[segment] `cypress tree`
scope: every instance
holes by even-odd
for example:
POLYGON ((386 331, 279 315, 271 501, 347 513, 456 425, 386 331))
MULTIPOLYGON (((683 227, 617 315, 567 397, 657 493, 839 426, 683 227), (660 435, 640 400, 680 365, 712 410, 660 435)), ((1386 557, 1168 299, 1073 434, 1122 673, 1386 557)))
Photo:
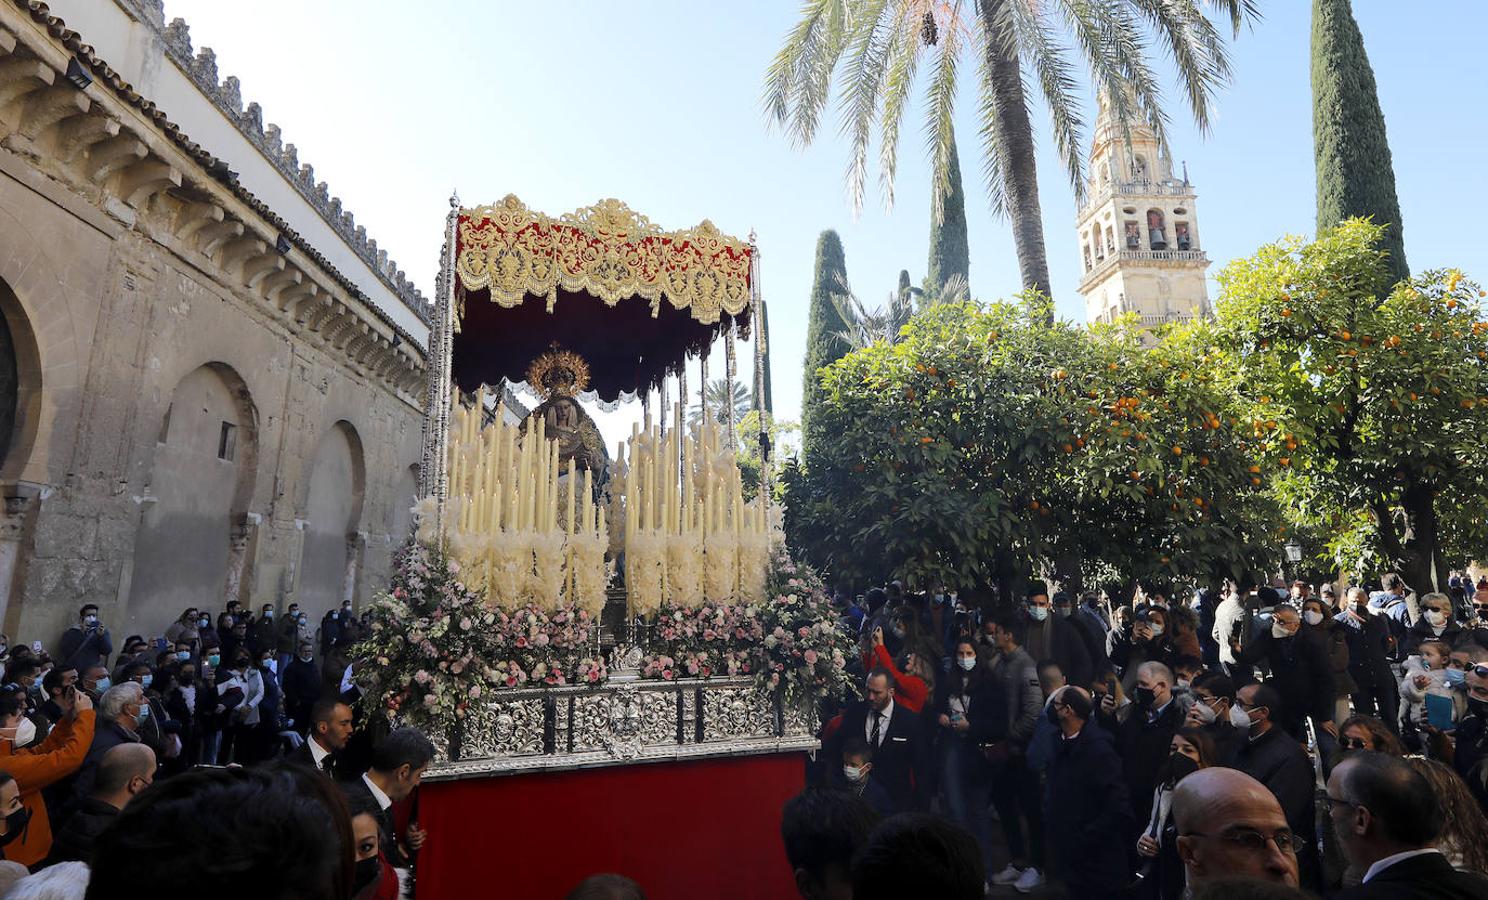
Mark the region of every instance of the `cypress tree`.
POLYGON ((769 329, 767 303, 761 298, 760 307, 760 321, 753 326, 758 328, 760 337, 765 341, 762 361, 763 377, 756 382, 763 385, 763 397, 758 389, 754 390, 753 403, 755 409, 762 409, 767 413, 773 412, 773 405, 771 379, 771 360, 770 356, 773 337, 769 329))
POLYGON ((900 270, 898 281, 896 295, 901 301, 905 300, 912 290, 912 284, 908 270, 900 270))
POLYGON ((1350 217, 1369 216, 1378 224, 1388 225, 1383 243, 1394 282, 1410 276, 1404 252, 1401 216, 1383 114, 1379 104, 1376 83, 1349 0, 1314 0, 1312 14, 1311 67, 1317 194, 1317 229, 1329 228, 1350 217))
POLYGON ((848 348, 838 335, 848 329, 833 299, 835 295, 846 293, 845 256, 840 238, 834 230, 825 230, 819 237, 809 311, 801 414, 802 430, 802 456, 808 460, 819 437, 814 432, 815 411, 824 401, 824 393, 817 375, 817 370, 844 356, 848 348))
POLYGON ((949 164, 949 192, 942 203, 942 218, 938 223, 935 219, 933 199, 929 254, 925 290, 927 296, 938 296, 947 279, 959 274, 963 280, 969 278, 969 250, 962 183, 957 147, 953 137, 950 147, 949 164))

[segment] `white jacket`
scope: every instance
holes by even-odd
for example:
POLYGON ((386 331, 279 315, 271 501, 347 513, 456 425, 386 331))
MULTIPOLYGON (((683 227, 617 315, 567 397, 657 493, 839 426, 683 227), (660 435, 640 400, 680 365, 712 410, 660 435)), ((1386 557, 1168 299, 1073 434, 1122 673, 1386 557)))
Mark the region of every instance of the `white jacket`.
POLYGON ((1242 619, 1245 611, 1243 604, 1236 597, 1228 597, 1216 608, 1216 618, 1212 636, 1218 644, 1221 663, 1233 665, 1237 663, 1230 643, 1236 623, 1242 619))
POLYGON ((1399 683, 1399 693, 1403 703, 1400 715, 1401 722, 1414 722, 1419 725, 1427 724, 1428 720, 1425 697, 1430 694, 1452 699, 1453 690, 1445 684, 1444 670, 1425 670, 1421 656, 1412 654, 1405 662, 1403 675, 1399 683), (1430 682, 1423 688, 1417 687, 1415 682, 1418 675, 1425 675, 1430 682))

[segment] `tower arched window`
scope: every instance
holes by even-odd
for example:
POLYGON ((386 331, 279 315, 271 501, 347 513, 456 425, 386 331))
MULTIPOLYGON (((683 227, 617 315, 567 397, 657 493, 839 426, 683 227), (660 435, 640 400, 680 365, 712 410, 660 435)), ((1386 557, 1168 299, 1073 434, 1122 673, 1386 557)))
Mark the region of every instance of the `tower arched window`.
POLYGON ((1139 183, 1148 181, 1148 174, 1147 159, 1142 155, 1138 154, 1133 157, 1133 181, 1139 183))
POLYGON ((1147 216, 1147 223, 1149 235, 1149 248, 1155 251, 1167 249, 1168 243, 1166 234, 1164 214, 1160 209, 1148 209, 1147 216))
POLYGON ((1084 264, 1084 271, 1089 272, 1092 266, 1092 261, 1090 245, 1086 243, 1083 248, 1084 264))
POLYGON ((1178 250, 1187 250, 1196 249, 1193 244, 1189 223, 1182 221, 1175 221, 1175 242, 1178 250))

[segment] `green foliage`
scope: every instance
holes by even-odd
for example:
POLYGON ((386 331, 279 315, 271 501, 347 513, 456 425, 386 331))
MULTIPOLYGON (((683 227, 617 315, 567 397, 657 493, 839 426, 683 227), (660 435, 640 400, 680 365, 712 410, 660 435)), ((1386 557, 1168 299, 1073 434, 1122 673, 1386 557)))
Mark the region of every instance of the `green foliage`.
POLYGON ((845 256, 840 238, 834 230, 825 230, 819 237, 808 318, 802 404, 803 456, 808 458, 815 448, 815 420, 823 398, 823 391, 817 376, 818 370, 841 357, 848 349, 839 336, 848 331, 848 323, 843 319, 836 297, 847 290, 845 256))
POLYGON ((949 279, 959 277, 963 281, 969 280, 969 249, 965 211, 965 203, 957 148, 953 138, 949 150, 948 191, 936 208, 932 208, 929 255, 925 287, 926 294, 939 295, 949 279))
POLYGON ((1328 554, 1341 566, 1397 566, 1416 587, 1429 583, 1433 559, 1440 571, 1486 545, 1481 510, 1485 456, 1480 435, 1488 422, 1488 334, 1477 287, 1453 270, 1435 270, 1390 288, 1390 260, 1380 248, 1384 227, 1356 219, 1320 233, 1315 243, 1290 237, 1231 264, 1221 273, 1216 338, 1238 402, 1244 405, 1243 426, 1255 456, 1276 472, 1274 490, 1295 525, 1322 533, 1328 554))
POLYGON ((1002 582, 1057 556, 1104 560, 1132 574, 1227 574, 1256 560, 1260 487, 1243 448, 1226 442, 1221 417, 1226 402, 1210 379, 1191 376, 1208 350, 1183 332, 1146 351, 1135 331, 1115 327, 1092 331, 1066 323, 1044 326, 1046 299, 1026 297, 1015 303, 941 303, 914 317, 897 344, 878 343, 848 356, 822 372, 828 401, 818 412, 823 430, 833 436, 811 456, 808 469, 786 468, 787 535, 807 558, 842 578, 897 576, 959 584, 1002 582))
POLYGON ((1389 228, 1381 240, 1386 253, 1390 284, 1410 277, 1404 251, 1401 216, 1387 135, 1374 77, 1349 0, 1314 0, 1312 19, 1312 61, 1313 119, 1317 188, 1317 227, 1320 232, 1352 217, 1368 217, 1389 228))

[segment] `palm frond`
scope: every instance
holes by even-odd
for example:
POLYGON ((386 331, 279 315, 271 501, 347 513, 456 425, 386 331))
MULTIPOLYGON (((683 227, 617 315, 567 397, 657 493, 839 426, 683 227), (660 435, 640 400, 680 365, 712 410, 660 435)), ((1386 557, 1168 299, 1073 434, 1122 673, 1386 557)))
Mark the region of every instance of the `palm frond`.
POLYGON ((1207 133, 1211 128, 1210 100, 1217 88, 1228 82, 1231 74, 1228 52, 1223 39, 1198 5, 1198 0, 1131 0, 1132 4, 1165 42, 1179 74, 1179 81, 1187 95, 1191 113, 1201 133, 1207 133))
POLYGON ((962 35, 959 29, 948 29, 939 42, 933 74, 928 91, 927 101, 926 142, 932 161, 932 213, 936 222, 942 221, 944 200, 950 193, 950 158, 954 137, 953 116, 957 85, 958 67, 962 46, 962 35))
POLYGON ((1068 51, 1056 38, 1047 18, 1034 8, 1020 3, 1011 3, 1010 8, 1021 57, 1030 63, 1049 111, 1056 148, 1064 164, 1078 203, 1083 201, 1085 185, 1084 173, 1083 126, 1075 96, 1078 86, 1074 67, 1068 59, 1068 51))
POLYGON ((896 32, 890 48, 882 112, 879 129, 880 139, 880 169, 879 182, 886 208, 891 209, 893 205, 899 136, 904 113, 917 70, 921 49, 918 37, 918 27, 910 14, 915 7, 914 0, 901 0, 896 32))
POLYGON ((889 53, 897 33, 896 22, 887 12, 890 0, 866 0, 854 12, 853 33, 841 76, 840 112, 842 119, 841 133, 850 139, 851 147, 846 177, 849 197, 854 214, 861 211, 867 175, 867 156, 888 70, 889 53))
POLYGON ((822 112, 829 99, 831 78, 847 41, 851 0, 806 0, 802 8, 801 19, 789 35, 767 71, 764 99, 767 121, 785 128, 793 144, 801 148, 811 143, 816 134, 822 112))

